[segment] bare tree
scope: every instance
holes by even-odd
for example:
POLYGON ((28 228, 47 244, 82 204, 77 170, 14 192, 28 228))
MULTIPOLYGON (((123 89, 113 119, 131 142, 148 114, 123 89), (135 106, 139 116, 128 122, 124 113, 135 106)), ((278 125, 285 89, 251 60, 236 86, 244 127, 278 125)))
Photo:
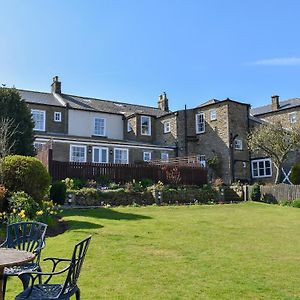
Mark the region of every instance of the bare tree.
POLYGON ((17 134, 18 124, 16 126, 14 119, 10 118, 4 118, 0 119, 0 157, 2 158, 12 153, 13 147, 14 149, 15 141, 14 136, 17 134))
POLYGON ((278 123, 271 124, 273 123, 265 124, 261 125, 253 130, 248 137, 248 143, 249 149, 253 152, 263 153, 271 158, 274 165, 276 169, 276 174, 275 183, 279 183, 281 172, 282 166, 287 157, 289 153, 296 149, 300 146, 300 129, 298 125, 288 129, 283 127, 279 121, 278 123))

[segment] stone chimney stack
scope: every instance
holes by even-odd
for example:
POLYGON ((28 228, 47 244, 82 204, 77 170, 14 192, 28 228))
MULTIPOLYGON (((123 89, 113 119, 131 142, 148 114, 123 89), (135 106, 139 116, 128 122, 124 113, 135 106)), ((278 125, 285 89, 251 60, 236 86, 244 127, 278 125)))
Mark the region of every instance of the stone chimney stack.
POLYGON ((53 79, 53 81, 51 85, 51 92, 54 93, 61 94, 61 82, 59 80, 58 76, 54 76, 53 79))
POLYGON ((169 109, 168 100, 165 92, 162 93, 164 94, 159 95, 158 106, 158 108, 164 111, 169 111, 169 109))
POLYGON ((278 95, 274 95, 271 97, 272 101, 272 109, 273 111, 278 110, 280 106, 279 103, 279 97, 278 95))

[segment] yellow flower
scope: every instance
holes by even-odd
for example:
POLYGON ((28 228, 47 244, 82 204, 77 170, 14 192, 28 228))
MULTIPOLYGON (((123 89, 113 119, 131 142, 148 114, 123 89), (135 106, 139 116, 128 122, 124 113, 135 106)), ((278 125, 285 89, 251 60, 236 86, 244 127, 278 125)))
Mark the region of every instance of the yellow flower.
POLYGON ((41 216, 39 215, 43 215, 44 212, 42 211, 44 210, 39 210, 41 211, 38 211, 37 210, 36 215, 41 216))
POLYGON ((14 215, 17 211, 14 207, 12 211, 14 213, 14 215))

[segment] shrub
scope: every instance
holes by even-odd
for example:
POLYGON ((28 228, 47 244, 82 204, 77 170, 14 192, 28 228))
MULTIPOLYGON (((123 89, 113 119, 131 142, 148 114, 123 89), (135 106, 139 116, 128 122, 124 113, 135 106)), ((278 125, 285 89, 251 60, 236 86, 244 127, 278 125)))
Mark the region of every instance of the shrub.
POLYGON ((292 206, 298 208, 300 208, 300 199, 294 199, 296 200, 292 201, 292 206))
POLYGON ((146 188, 152 185, 153 185, 153 180, 146 178, 144 180, 143 178, 140 182, 140 183, 144 189, 145 188, 146 188))
POLYGON ((5 198, 7 191, 7 189, 2 185, 0 185, 0 211, 4 209, 4 204, 5 198))
POLYGON ((211 185, 207 184, 200 189, 198 191, 196 195, 196 200, 200 203, 206 203, 213 202, 217 202, 219 197, 218 198, 218 193, 211 185))
POLYGON ((69 178, 66 178, 63 180, 62 181, 65 185, 68 191, 69 190, 73 190, 74 188, 74 183, 73 179, 69 178))
POLYGON ((50 190, 50 199, 54 201, 55 203, 60 204, 64 204, 66 196, 66 185, 64 182, 60 181, 58 182, 54 182, 51 187, 50 190))
POLYGON ((75 178, 73 179, 74 189, 79 189, 77 190, 84 188, 87 182, 86 181, 82 179, 75 178))
POLYGON ((261 198, 261 201, 269 204, 278 204, 278 201, 276 199, 272 194, 266 193, 267 194, 263 194, 261 198))
POLYGON ((98 177, 96 181, 97 181, 98 184, 103 187, 104 186, 108 186, 111 182, 111 181, 107 176, 103 175, 102 175, 98 177))
POLYGON ((5 157, 3 161, 3 180, 6 188, 11 192, 24 191, 32 197, 37 201, 41 201, 44 196, 47 192, 49 188, 50 184, 50 176, 42 162, 35 158, 31 157, 22 156, 16 155, 5 157))
POLYGON ((300 183, 300 165, 299 163, 294 165, 293 166, 291 172, 290 179, 293 184, 295 184, 299 185, 300 183))
POLYGON ((251 193, 251 200, 254 201, 260 201, 261 199, 261 195, 260 188, 259 184, 255 183, 252 188, 251 193))
POLYGON ((54 204, 52 200, 50 201, 42 201, 42 203, 39 210, 35 212, 37 213, 36 214, 35 218, 37 221, 45 223, 51 226, 55 223, 55 216, 60 212, 62 212, 62 210, 60 210, 60 205, 54 204))
POLYGON ((14 212, 12 213, 20 216, 20 217, 24 216, 24 218, 27 217, 30 219, 34 219, 35 216, 37 211, 38 211, 39 207, 38 203, 29 195, 23 191, 19 191, 21 192, 14 192, 9 200, 9 208, 14 212))

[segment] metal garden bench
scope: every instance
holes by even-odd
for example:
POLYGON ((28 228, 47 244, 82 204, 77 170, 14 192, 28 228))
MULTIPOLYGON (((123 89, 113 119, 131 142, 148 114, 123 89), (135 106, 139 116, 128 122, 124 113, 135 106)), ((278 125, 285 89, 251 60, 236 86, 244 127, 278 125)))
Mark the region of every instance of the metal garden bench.
POLYGON ((77 284, 83 262, 91 239, 91 237, 88 237, 75 245, 73 253, 71 259, 55 258, 56 257, 49 258, 45 258, 44 261, 50 260, 53 264, 52 271, 47 273, 48 272, 25 272, 19 276, 21 276, 25 274, 30 276, 32 281, 30 286, 27 288, 14 299, 19 300, 39 300, 62 299, 66 300, 75 294, 77 300, 81 299, 80 298, 80 290, 77 284), (60 284, 49 284, 49 282, 53 276, 65 273, 66 271, 67 273, 64 283, 60 284), (62 262, 69 262, 68 266, 59 271, 56 271, 56 266, 62 262), (48 276, 44 283, 35 284, 36 279, 40 277, 48 276))

